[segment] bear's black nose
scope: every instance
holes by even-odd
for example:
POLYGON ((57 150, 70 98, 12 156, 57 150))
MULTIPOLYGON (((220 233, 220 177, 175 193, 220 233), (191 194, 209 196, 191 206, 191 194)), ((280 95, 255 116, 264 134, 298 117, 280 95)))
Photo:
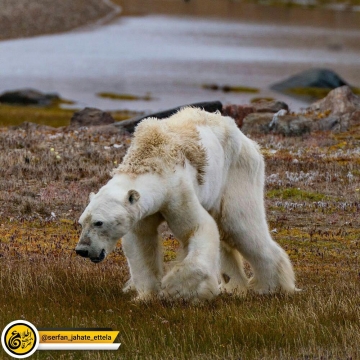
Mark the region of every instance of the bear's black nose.
POLYGON ((76 254, 81 256, 84 257, 88 257, 88 251, 86 250, 76 250, 76 254))

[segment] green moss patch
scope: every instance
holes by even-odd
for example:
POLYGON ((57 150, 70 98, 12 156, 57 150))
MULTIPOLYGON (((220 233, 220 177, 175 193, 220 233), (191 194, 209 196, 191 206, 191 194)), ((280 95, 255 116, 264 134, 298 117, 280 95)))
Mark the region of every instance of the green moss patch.
MULTIPOLYGON (((329 92, 333 90, 334 89, 328 88, 308 87, 300 87, 296 88, 292 88, 286 91, 290 94, 298 96, 307 97, 313 99, 321 99, 327 96, 329 92)), ((360 88, 353 87, 352 90, 354 94, 360 94, 360 88)))
POLYGON ((215 90, 220 90, 224 92, 229 92, 248 93, 258 93, 259 91, 259 89, 250 87, 242 86, 232 86, 226 85, 220 86, 216 84, 203 84, 202 87, 203 89, 212 90, 217 91, 215 90))
MULTIPOLYGON (((16 126, 25 122, 29 122, 54 127, 68 126, 70 124, 70 120, 74 113, 78 109, 63 109, 57 105, 46 107, 11 105, 0 104, 0 127, 11 126, 16 126)), ((138 113, 125 110, 120 110, 116 111, 110 112, 115 121, 121 121, 132 117, 138 115, 138 113)))
POLYGON ((105 98, 113 100, 126 101, 150 101, 154 99, 148 94, 144 96, 140 96, 129 94, 120 94, 108 92, 102 92, 97 94, 98 97, 105 98))
POLYGON ((272 198, 278 198, 287 200, 288 199, 295 200, 299 200, 320 201, 326 199, 326 195, 320 193, 310 192, 298 189, 299 188, 287 188, 285 189, 277 189, 271 190, 267 192, 267 197, 272 198))
POLYGON ((44 125, 55 127, 65 126, 69 125, 72 116, 75 110, 71 109, 63 109, 58 106, 44 107, 27 106, 15 105, 8 105, 0 104, 0 126, 4 126, 19 125, 25 122, 31 122, 44 125))

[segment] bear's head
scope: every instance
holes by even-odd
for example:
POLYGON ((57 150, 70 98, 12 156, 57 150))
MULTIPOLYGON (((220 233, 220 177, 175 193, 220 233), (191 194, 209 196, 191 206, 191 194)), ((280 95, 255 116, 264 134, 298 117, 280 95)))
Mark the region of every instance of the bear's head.
POLYGON ((103 187, 97 194, 90 193, 90 202, 79 219, 82 229, 80 239, 75 249, 77 254, 89 258, 93 262, 97 263, 101 261, 115 248, 117 241, 127 233, 135 223, 139 209, 138 201, 140 197, 139 193, 135 190, 123 191, 116 189, 108 184, 103 187))

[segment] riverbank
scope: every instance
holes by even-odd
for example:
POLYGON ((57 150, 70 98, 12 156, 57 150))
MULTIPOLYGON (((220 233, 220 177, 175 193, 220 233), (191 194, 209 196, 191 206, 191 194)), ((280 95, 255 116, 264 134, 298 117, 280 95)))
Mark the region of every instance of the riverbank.
POLYGON ((359 58, 360 50, 359 39, 360 31, 328 29, 297 26, 271 25, 214 19, 202 19, 191 17, 157 16, 150 15, 141 17, 124 16, 105 26, 54 35, 0 42, 0 62, 2 66, 2 77, 0 85, 0 92, 29 87, 48 93, 56 92, 64 98, 75 102, 74 108, 82 108, 88 106, 108 110, 128 109, 132 111, 153 112, 195 102, 219 100, 223 103, 246 104, 256 97, 270 97, 285 101, 294 111, 308 104, 270 90, 271 85, 297 73, 315 67, 329 68, 354 87, 360 87, 359 58), (211 90, 207 84, 214 84, 247 90, 251 88, 250 92, 228 92, 211 90), (104 92, 119 95, 112 98, 97 96, 104 92))
POLYGON ((112 2, 121 5, 123 9, 122 14, 128 16, 153 14, 177 16, 188 16, 234 20, 245 22, 267 24, 273 24, 293 26, 307 26, 325 28, 348 29, 359 29, 360 19, 360 5, 359 0, 341 1, 343 2, 333 3, 329 0, 244 0, 242 1, 236 0, 145 0, 112 0, 112 2))
MULTIPOLYGON (((0 92, 30 87, 45 92, 54 92, 74 102, 73 108, 96 107, 105 110, 128 110, 138 112, 154 112, 190 103, 214 100, 219 100, 224 104, 246 104, 259 97, 279 99, 288 103, 291 109, 296 111, 309 105, 305 102, 270 90, 271 85, 310 68, 327 68, 334 71, 353 87, 360 87, 360 60, 359 26, 355 29, 354 20, 360 13, 354 12, 307 9, 303 7, 266 6, 257 4, 215 0, 209 1, 209 8, 204 7, 204 0, 192 0, 188 3, 175 1, 149 0, 143 3, 120 0, 106 1, 110 4, 121 5, 123 10, 120 17, 103 26, 84 25, 70 32, 0 42, 0 59, 2 73, 0 92), (237 91, 222 91, 217 89, 237 89, 237 91), (144 15, 152 12, 166 15, 144 15), (144 16, 127 16, 132 13, 144 16), (308 26, 303 26, 306 18, 308 26), (110 96, 102 97, 103 92, 110 96)), ((70 16, 86 18, 86 11, 93 9, 91 0, 86 6, 85 12, 74 11, 70 16)), ((59 18, 67 0, 59 8, 43 6, 49 11, 56 9, 59 18)), ((110 11, 101 21, 108 22, 110 11)), ((41 0, 37 5, 46 4, 46 0, 41 0)), ((73 6, 80 6, 81 2, 75 1, 73 6)), ((23 0, 16 0, 12 6, 23 0)), ((99 16, 104 14, 95 11, 99 16)))
POLYGON ((64 32, 87 25, 110 20, 119 13, 120 7, 107 0, 39 0, 35 1, 19 0, 0 0, 0 40, 27 37, 64 32))
POLYGON ((295 0, 287 1, 277 0, 255 1, 194 0, 188 1, 140 0, 39 0, 30 2, 26 0, 0 0, 0 40, 37 36, 38 35, 59 33, 80 28, 112 22, 120 13, 126 16, 142 16, 152 14, 174 16, 188 16, 202 18, 215 18, 265 24, 273 24, 293 26, 306 26, 337 29, 337 30, 352 29, 359 29, 360 19, 360 6, 358 0, 335 4, 328 2, 312 0, 295 0))

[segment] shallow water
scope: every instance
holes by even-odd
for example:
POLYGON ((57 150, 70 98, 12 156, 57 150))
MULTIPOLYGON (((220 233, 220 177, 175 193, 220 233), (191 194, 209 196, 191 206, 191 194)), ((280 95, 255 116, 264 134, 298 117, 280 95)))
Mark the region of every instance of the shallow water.
POLYGON ((247 103, 252 98, 260 96, 275 97, 287 101, 294 110, 306 104, 268 90, 270 85, 299 71, 314 67, 327 67, 335 71, 352 85, 360 87, 360 30, 343 30, 296 26, 261 24, 208 18, 153 16, 123 17, 110 25, 55 35, 0 42, 0 91, 24 87, 32 87, 44 91, 60 93, 62 97, 76 101, 76 107, 92 106, 107 110, 116 109, 126 109, 144 111, 154 111, 193 102, 219 99, 225 103, 247 103), (245 86, 261 89, 259 93, 226 93, 202 89, 204 83, 216 83, 220 85, 245 86), (105 91, 122 94, 144 95, 150 93, 154 99, 150 101, 118 101, 99 98, 96 93, 105 91))

